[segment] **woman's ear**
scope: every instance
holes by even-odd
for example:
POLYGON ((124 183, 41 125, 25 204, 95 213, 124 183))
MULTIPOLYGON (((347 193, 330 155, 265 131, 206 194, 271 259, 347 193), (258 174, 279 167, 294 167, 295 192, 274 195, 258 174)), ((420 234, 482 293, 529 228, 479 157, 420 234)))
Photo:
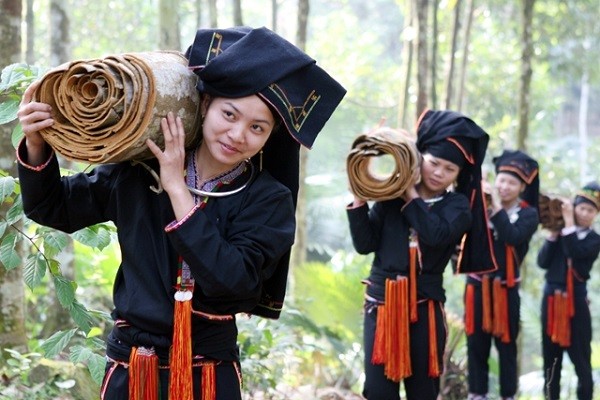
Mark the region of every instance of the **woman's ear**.
POLYGON ((202 119, 204 119, 210 104, 212 100, 211 96, 207 94, 203 94, 201 98, 200 107, 200 111, 202 119))

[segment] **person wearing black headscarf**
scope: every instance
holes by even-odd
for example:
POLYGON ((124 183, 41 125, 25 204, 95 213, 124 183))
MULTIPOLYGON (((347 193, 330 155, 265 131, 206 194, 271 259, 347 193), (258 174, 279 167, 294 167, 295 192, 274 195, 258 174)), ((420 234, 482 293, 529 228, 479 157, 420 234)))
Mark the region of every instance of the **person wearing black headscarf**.
MULTIPOLYGON (((403 381, 407 400, 436 400, 439 393, 439 380, 443 367, 442 359, 445 347, 446 333, 444 312, 445 294, 443 283, 443 273, 460 242, 464 243, 475 218, 470 202, 472 191, 480 192, 481 167, 488 141, 487 133, 466 116, 452 111, 428 111, 423 113, 417 124, 417 148, 422 155, 420 174, 405 193, 399 193, 396 199, 375 202, 372 206, 355 194, 353 203, 347 206, 347 214, 354 247, 359 254, 375 253, 369 276, 364 282, 366 286, 364 326, 365 372, 364 396, 369 400, 399 399, 400 382, 403 381)), ((477 268, 474 264, 464 263, 463 266, 477 268)))
POLYGON ((592 268, 600 253, 600 235, 591 227, 600 209, 600 185, 596 182, 590 182, 577 194, 572 202, 566 199, 562 203, 562 214, 565 226, 559 231, 551 231, 539 252, 537 261, 540 268, 546 270, 541 312, 542 344, 544 372, 544 395, 546 400, 558 400, 564 398, 561 394, 560 383, 563 356, 566 351, 578 377, 577 391, 577 400, 592 400, 594 387, 591 364, 591 351, 592 329, 590 310, 587 295, 587 283, 592 268))
POLYGON ((298 186, 299 145, 310 146, 344 96, 345 90, 300 49, 266 28, 239 27, 228 29, 200 29, 186 54, 191 69, 198 75, 197 87, 202 99, 199 111, 203 120, 200 144, 186 150, 182 121, 171 112, 161 121, 164 148, 150 140, 146 142, 156 159, 101 165, 89 172, 61 178, 56 155, 38 132, 53 123, 51 106, 30 100, 35 83, 25 93, 18 113, 25 136, 17 151, 24 210, 29 217, 39 223, 69 232, 110 220, 117 229, 122 258, 114 284, 114 326, 107 340, 107 367, 100 398, 108 400, 201 399, 241 400, 241 378, 235 314, 243 312, 277 319, 283 306, 290 250, 295 234, 295 205, 298 186))
POLYGON ((517 339, 520 321, 519 269, 529 249, 529 243, 539 224, 537 206, 539 194, 539 169, 537 161, 522 151, 505 150, 501 155, 493 158, 496 175, 494 186, 486 189, 491 204, 486 204, 490 214, 490 230, 493 234, 493 253, 498 266, 498 270, 488 273, 468 275, 465 293, 465 329, 467 336, 469 400, 487 400, 490 349, 493 340, 499 356, 500 394, 502 399, 514 399, 518 386, 517 357, 517 339))

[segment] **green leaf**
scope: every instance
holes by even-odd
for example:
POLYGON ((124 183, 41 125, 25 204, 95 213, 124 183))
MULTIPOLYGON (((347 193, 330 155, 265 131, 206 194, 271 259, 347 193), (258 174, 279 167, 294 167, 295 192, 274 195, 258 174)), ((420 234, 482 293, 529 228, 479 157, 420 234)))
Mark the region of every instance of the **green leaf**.
POLYGON ((61 305, 65 308, 67 308, 73 304, 75 297, 76 283, 65 278, 61 276, 54 276, 53 278, 55 287, 56 295, 61 305))
POLYGON ((6 214, 6 218, 8 223, 12 224, 16 223, 25 217, 23 209, 22 198, 20 196, 15 199, 15 201, 6 214))
POLYGON ((13 195, 15 190, 15 180, 16 179, 11 176, 8 176, 4 177, 0 177, 0 203, 3 203, 5 200, 13 195))
POLYGON ((38 252, 33 253, 35 254, 30 254, 26 259, 23 273, 25 282, 30 289, 37 287, 40 283, 45 275, 46 270, 47 266, 47 262, 42 253, 38 252))
POLYGON ((15 233, 11 232, 4 236, 0 245, 0 260, 6 269, 7 270, 11 270, 19 266, 21 262, 21 259, 17 251, 15 250, 18 239, 15 233))
POLYGON ((75 328, 68 331, 59 331, 54 334, 43 343, 41 347, 44 352, 44 356, 48 358, 52 358, 56 356, 62 352, 78 330, 75 328))
POLYGON ((88 368, 92 377, 95 382, 99 385, 101 384, 105 373, 106 361, 105 357, 101 356, 97 354, 93 353, 87 363, 88 368))
POLYGON ((88 311, 82 304, 75 300, 68 309, 72 318, 82 331, 87 335, 91 329, 93 322, 91 315, 88 311))
POLYGON ((22 126, 19 122, 15 127, 12 132, 11 137, 11 142, 13 146, 15 149, 17 148, 19 143, 22 139, 24 136, 23 129, 22 131, 22 126))
POLYGON ((44 242, 44 251, 46 255, 51 257, 56 255, 66 247, 69 241, 69 237, 66 233, 62 232, 52 229, 44 229, 45 232, 43 236, 44 242))
POLYGON ((1 221, 0 219, 0 237, 4 237, 3 236, 8 226, 8 225, 5 221, 1 221))
POLYGON ((15 98, 10 98, 0 103, 0 125, 8 123, 15 120, 17 117, 17 113, 19 106, 20 101, 18 98, 14 99, 15 98))
POLYGON ((89 348, 79 345, 74 345, 70 350, 69 359, 73 364, 80 363, 86 363, 92 357, 93 353, 89 348))

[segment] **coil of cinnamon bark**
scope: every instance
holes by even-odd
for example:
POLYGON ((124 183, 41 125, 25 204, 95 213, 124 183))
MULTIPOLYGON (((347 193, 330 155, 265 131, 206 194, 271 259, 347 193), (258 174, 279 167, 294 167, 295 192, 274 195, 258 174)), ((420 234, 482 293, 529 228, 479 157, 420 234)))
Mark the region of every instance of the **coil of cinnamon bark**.
POLYGON ((196 77, 187 67, 187 59, 178 51, 155 51, 112 55, 100 59, 73 61, 62 65, 46 73, 34 94, 34 100, 50 104, 53 109, 54 125, 39 132, 48 144, 58 153, 67 159, 92 163, 105 163, 129 160, 141 160, 153 157, 145 142, 149 137, 161 147, 164 142, 159 120, 170 111, 181 117, 187 134, 186 145, 192 145, 195 141, 201 123, 198 115, 199 97, 196 87, 196 77))
POLYGON ((540 222, 543 228, 553 231, 560 231, 564 226, 564 221, 562 213, 562 201, 559 197, 540 193, 539 197, 538 206, 540 222))
POLYGON ((414 141, 407 131, 385 127, 380 127, 371 132, 358 136, 353 143, 352 148, 347 157, 346 165, 351 191, 357 196, 365 200, 382 201, 400 197, 410 186, 414 184, 419 173, 419 166, 420 156, 414 141), (385 175, 375 173, 371 167, 371 163, 374 157, 378 157, 389 154, 394 160, 394 169, 391 174, 385 175))

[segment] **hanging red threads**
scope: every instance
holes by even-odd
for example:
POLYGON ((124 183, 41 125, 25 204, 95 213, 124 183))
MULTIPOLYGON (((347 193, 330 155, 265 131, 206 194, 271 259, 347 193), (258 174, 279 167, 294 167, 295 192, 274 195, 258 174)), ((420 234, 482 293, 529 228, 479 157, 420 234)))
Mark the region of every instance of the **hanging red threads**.
POLYGON ((386 308, 384 304, 382 304, 377 306, 377 314, 375 335, 372 355, 371 359, 371 363, 375 365, 385 364, 386 360, 385 341, 385 333, 386 329, 385 325, 386 317, 385 319, 386 312, 386 308))
POLYGON ((130 355, 128 372, 129 374, 129 400, 159 400, 159 395, 158 371, 159 363, 158 358, 153 349, 149 349, 142 347, 132 347, 130 355))
POLYGON ((574 269, 572 265, 572 261, 569 257, 568 264, 566 280, 567 296, 569 318, 570 317, 574 316, 575 312, 574 297, 574 269))
POLYGON ((211 362, 202 366, 202 400, 216 400, 216 382, 215 363, 211 362))
POLYGON ((386 279, 385 302, 385 320, 384 324, 385 330, 385 365, 384 370, 386 377, 391 380, 398 382, 402 379, 411 375, 412 373, 410 354, 410 346, 409 317, 408 310, 409 296, 408 279, 405 277, 400 277, 396 280, 386 279))
POLYGON ((486 274, 482 279, 482 329, 484 332, 491 333, 493 332, 493 319, 492 315, 491 294, 491 289, 490 276, 486 274))
POLYGON ((173 339, 170 360, 169 400, 193 400, 192 359, 191 326, 192 305, 191 307, 192 292, 188 290, 178 290, 175 295, 175 303, 173 339))
POLYGON ((495 278, 493 285, 493 293, 494 305, 493 309, 494 313, 493 318, 493 335, 500 338, 502 342, 506 343, 510 342, 510 337, 508 313, 508 300, 507 289, 502 286, 501 278, 495 278))
POLYGON ((464 322, 465 326, 465 331, 466 335, 472 335, 475 331, 475 319, 474 312, 475 288, 473 284, 466 284, 465 299, 464 301, 465 305, 465 318, 464 322))
POLYGON ((410 305, 410 322, 415 322, 418 320, 417 307, 417 258, 418 256, 417 251, 418 251, 416 242, 411 241, 409 249, 409 265, 410 299, 409 307, 410 305))
POLYGON ((506 287, 510 288, 514 287, 516 282, 515 277, 515 269, 514 250, 513 246, 506 245, 506 287))
POLYGON ((435 311, 435 302, 432 300, 428 300, 428 318, 429 340, 429 360, 428 377, 436 378, 440 376, 440 367, 438 357, 437 335, 437 331, 435 311))

